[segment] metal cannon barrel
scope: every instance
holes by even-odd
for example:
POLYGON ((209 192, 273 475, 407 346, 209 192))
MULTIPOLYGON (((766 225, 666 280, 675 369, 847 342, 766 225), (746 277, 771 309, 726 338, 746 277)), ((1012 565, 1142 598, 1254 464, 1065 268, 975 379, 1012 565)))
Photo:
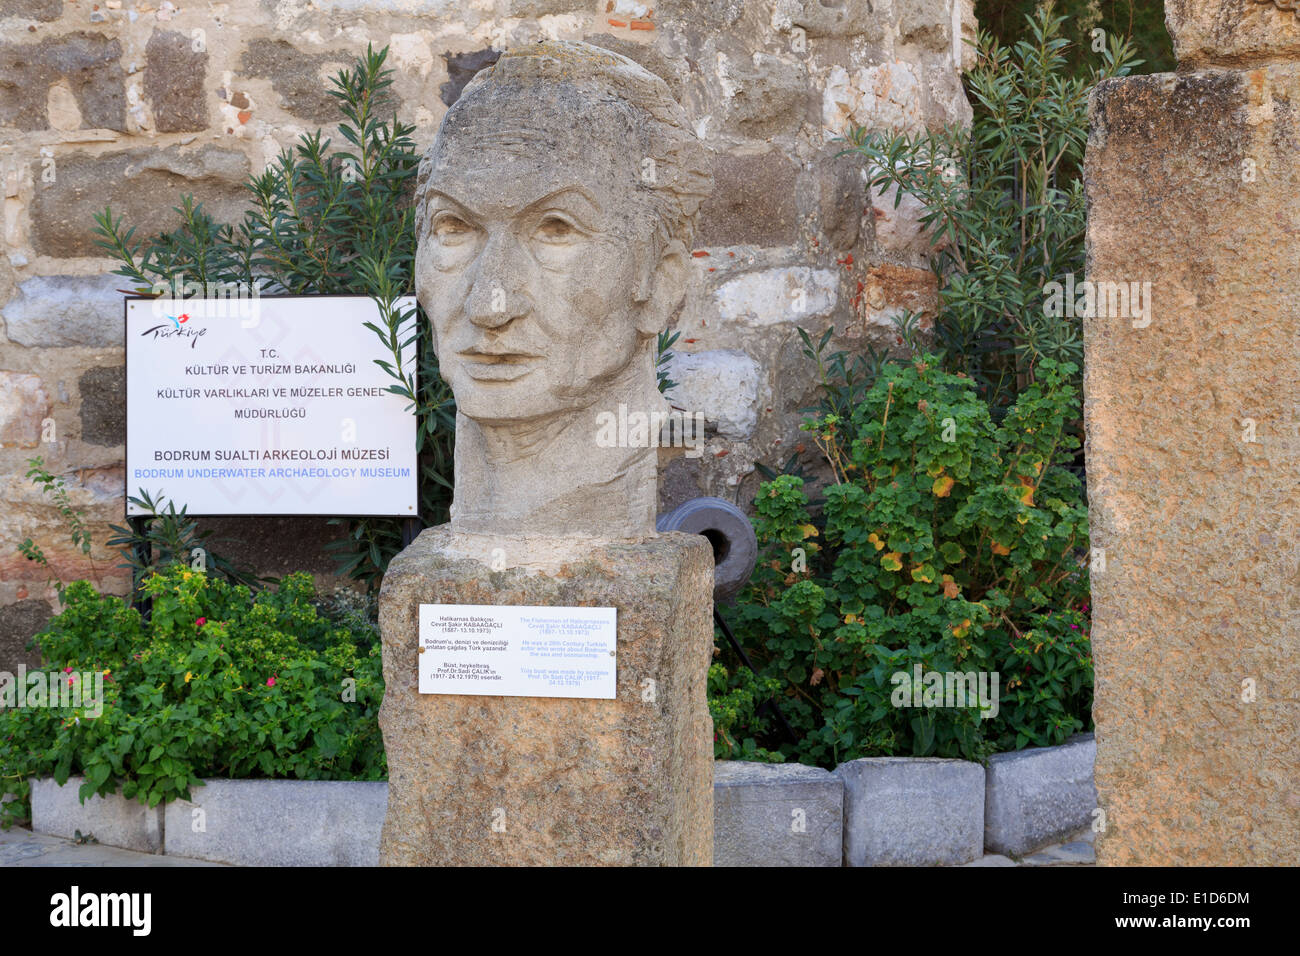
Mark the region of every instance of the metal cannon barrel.
POLYGON ((729 601, 747 582, 754 568, 757 556, 757 539, 750 520, 738 507, 725 499, 705 496, 689 500, 657 518, 656 527, 658 532, 678 531, 705 535, 713 546, 715 565, 714 605, 729 601))

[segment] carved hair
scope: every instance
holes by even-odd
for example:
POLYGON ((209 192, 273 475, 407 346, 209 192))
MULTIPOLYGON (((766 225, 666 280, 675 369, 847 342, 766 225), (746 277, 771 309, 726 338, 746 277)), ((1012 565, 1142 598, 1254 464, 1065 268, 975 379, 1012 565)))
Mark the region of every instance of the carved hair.
MULTIPOLYGON (((509 50, 493 65, 475 74, 447 115, 460 108, 470 108, 476 92, 490 85, 505 84, 524 86, 540 82, 565 82, 580 86, 612 88, 618 97, 640 113, 636 127, 643 135, 648 159, 653 160, 653 174, 645 177, 638 174, 636 189, 645 192, 656 213, 658 247, 661 252, 672 240, 679 240, 687 252, 692 245, 699 206, 711 191, 712 178, 707 155, 665 82, 633 61, 610 51, 581 42, 544 42, 509 50)), ((416 188, 417 236, 423 236, 426 224, 425 191, 433 166, 434 149, 430 149, 421 162, 416 188)))

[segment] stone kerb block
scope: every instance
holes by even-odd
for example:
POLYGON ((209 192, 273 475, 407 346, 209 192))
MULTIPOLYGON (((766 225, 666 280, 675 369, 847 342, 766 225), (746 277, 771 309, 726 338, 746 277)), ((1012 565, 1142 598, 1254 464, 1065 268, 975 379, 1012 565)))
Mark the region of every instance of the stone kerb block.
POLYGON ((193 801, 174 801, 165 805, 166 849, 167 854, 249 866, 377 866, 381 830, 387 806, 388 784, 378 781, 216 780, 192 790, 193 801))
POLYGON ((857 759, 838 766, 833 773, 844 781, 844 859, 847 866, 946 865, 964 864, 981 856, 983 849, 985 770, 979 764, 955 759, 883 757, 857 759))
POLYGON ((1218 63, 1247 66, 1251 61, 1281 56, 1300 57, 1300 7, 1290 0, 1165 0, 1165 18, 1179 64, 1218 63))
POLYGON ((714 866, 841 866, 844 780, 825 770, 800 764, 769 764, 740 761, 717 761, 714 768, 714 866))
POLYGON ((163 847, 163 811, 161 806, 152 808, 135 799, 128 800, 116 794, 107 797, 94 795, 82 803, 77 795, 84 778, 70 776, 64 786, 59 786, 53 778, 33 779, 31 790, 31 823, 33 831, 67 839, 75 839, 78 830, 84 836, 93 835, 99 843, 149 853, 160 853, 163 847))
POLYGON ((1061 746, 1034 748, 992 756, 988 765, 984 817, 984 842, 990 852, 1021 856, 1089 825, 1098 802, 1092 772, 1097 749, 1093 734, 1075 736, 1061 746))

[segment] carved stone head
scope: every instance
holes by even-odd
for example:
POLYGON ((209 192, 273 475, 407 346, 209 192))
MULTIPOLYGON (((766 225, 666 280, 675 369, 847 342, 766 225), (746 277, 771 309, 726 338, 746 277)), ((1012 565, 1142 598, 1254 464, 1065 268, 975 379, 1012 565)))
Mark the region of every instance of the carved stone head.
POLYGON ((622 56, 582 43, 545 43, 513 50, 474 78, 447 114, 420 168, 417 189, 417 293, 432 324, 435 351, 458 406, 456 502, 452 521, 467 530, 630 537, 653 529, 655 449, 604 449, 596 447, 594 415, 625 405, 648 412, 661 406, 654 369, 654 341, 684 297, 696 211, 711 185, 703 151, 664 81, 622 56), (538 496, 518 486, 529 470, 544 487, 538 496), (603 507, 618 513, 583 517, 580 512, 603 507))

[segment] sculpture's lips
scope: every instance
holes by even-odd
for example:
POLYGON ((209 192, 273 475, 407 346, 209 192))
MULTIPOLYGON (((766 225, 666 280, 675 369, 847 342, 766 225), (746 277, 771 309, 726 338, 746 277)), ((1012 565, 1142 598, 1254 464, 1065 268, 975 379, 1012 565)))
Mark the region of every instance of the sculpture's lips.
POLYGON ((467 373, 473 378, 486 381, 509 381, 522 377, 531 371, 542 357, 534 354, 500 351, 483 351, 471 349, 462 351, 458 354, 465 362, 467 373))

